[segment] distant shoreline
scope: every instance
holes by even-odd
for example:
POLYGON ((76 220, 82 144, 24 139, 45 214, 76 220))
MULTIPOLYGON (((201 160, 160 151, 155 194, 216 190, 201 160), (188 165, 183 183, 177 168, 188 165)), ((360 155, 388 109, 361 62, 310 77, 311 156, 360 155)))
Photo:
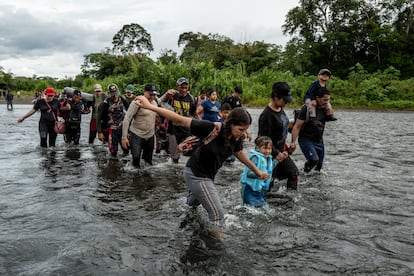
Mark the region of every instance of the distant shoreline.
MULTIPOLYGON (((32 96, 18 96, 14 95, 13 102, 13 104, 31 104, 32 102, 35 98, 32 96)), ((8 102, 4 99, 5 98, 1 96, 0 99, 0 104, 5 104, 8 102)))

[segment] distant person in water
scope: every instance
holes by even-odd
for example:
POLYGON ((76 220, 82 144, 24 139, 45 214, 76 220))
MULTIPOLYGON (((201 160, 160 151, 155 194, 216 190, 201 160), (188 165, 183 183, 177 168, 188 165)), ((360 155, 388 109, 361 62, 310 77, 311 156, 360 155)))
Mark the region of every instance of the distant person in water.
POLYGON ((7 106, 7 110, 12 111, 13 109, 13 100, 14 96, 13 95, 10 91, 11 90, 8 90, 6 96, 7 106))
POLYGON ((222 206, 214 184, 215 175, 226 159, 233 154, 244 164, 257 175, 257 179, 267 179, 270 175, 266 172, 261 171, 251 162, 243 151, 243 141, 246 131, 251 124, 251 115, 243 108, 237 108, 231 111, 229 118, 223 124, 221 128, 217 126, 214 122, 203 120, 198 120, 190 117, 178 115, 177 113, 157 106, 150 103, 146 97, 142 96, 138 96, 135 102, 142 108, 149 109, 170 120, 178 123, 182 126, 191 130, 192 135, 195 135, 202 139, 206 138, 216 127, 217 131, 217 137, 208 143, 197 147, 187 162, 184 171, 184 176, 189 192, 187 199, 187 203, 191 206, 196 207, 201 204, 207 211, 210 222, 217 227, 210 233, 213 237, 219 239, 222 237, 224 224, 224 214, 222 206))

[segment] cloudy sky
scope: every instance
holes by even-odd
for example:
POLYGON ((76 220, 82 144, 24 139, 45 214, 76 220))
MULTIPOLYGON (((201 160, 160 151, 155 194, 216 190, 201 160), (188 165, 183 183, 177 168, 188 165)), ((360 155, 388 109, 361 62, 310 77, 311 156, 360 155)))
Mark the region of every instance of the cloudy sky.
POLYGON ((61 78, 74 76, 80 73, 80 67, 84 60, 84 55, 99 52, 112 45, 112 38, 125 24, 136 23, 144 27, 151 36, 154 50, 150 57, 157 59, 162 49, 170 49, 179 53, 181 49, 177 45, 179 35, 184 32, 218 33, 241 43, 256 41, 285 45, 289 38, 283 35, 281 27, 289 10, 298 5, 298 0, 256 0, 252 1, 240 0, 109 0, 102 1, 88 0, 68 0, 64 1, 42 0, 13 0, 6 4, 0 3, 0 65, 6 72, 10 72, 17 76, 49 76, 61 78))

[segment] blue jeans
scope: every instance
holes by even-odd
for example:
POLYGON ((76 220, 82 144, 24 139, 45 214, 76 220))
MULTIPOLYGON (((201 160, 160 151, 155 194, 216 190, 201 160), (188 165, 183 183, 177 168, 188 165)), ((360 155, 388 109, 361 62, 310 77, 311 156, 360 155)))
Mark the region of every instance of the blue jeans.
POLYGON ((249 205, 255 207, 261 207, 267 205, 267 203, 264 198, 264 192, 263 190, 257 191, 253 191, 250 185, 244 184, 241 188, 241 193, 242 199, 244 204, 249 205))
POLYGON ((325 152, 325 148, 323 143, 317 143, 305 138, 299 138, 298 141, 301 149, 307 161, 305 164, 305 172, 309 172, 314 166, 316 168, 315 169, 319 171, 322 167, 324 159, 325 152))

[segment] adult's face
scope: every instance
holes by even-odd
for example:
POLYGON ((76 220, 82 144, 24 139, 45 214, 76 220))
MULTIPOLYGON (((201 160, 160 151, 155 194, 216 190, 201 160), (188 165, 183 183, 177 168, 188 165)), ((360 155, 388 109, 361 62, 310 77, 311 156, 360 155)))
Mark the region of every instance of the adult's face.
POLYGON ((180 94, 184 96, 188 93, 189 89, 189 85, 185 83, 184 83, 180 85, 177 85, 177 89, 180 94))
POLYGON ((55 95, 47 95, 45 96, 46 102, 50 102, 54 99, 55 95))
POLYGON ((247 131, 250 125, 233 125, 232 123, 231 128, 231 130, 232 136, 236 139, 242 138, 241 137, 246 135, 246 131, 247 131))
POLYGON ((318 105, 323 106, 324 106, 329 103, 330 99, 330 95, 325 95, 322 97, 316 97, 316 102, 317 100, 318 105))

